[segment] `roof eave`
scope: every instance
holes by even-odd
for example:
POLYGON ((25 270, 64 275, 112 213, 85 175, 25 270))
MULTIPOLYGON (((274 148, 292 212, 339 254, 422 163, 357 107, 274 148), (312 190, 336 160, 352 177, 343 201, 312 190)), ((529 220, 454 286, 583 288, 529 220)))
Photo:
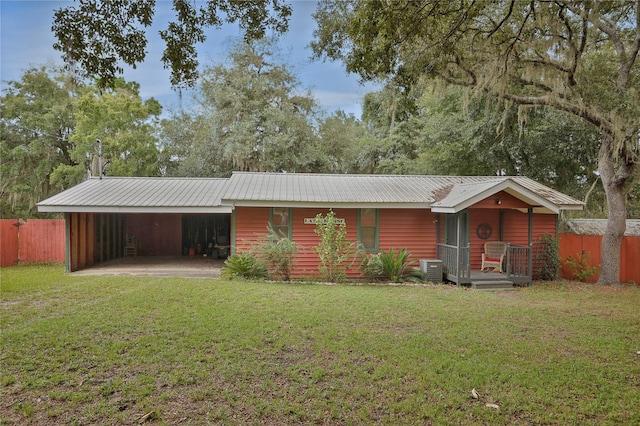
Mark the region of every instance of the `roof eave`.
POLYGON ((562 205, 560 206, 560 210, 565 210, 580 211, 584 209, 584 202, 583 204, 577 205, 562 205))
POLYGON ((154 206, 150 207, 134 206, 82 206, 38 205, 38 212, 69 213, 177 213, 209 213, 228 214, 232 213, 233 207, 224 205, 220 206, 180 206, 162 207, 154 206))
POLYGON ((454 205, 444 206, 433 206, 431 211, 441 213, 457 213, 464 210, 473 205, 487 198, 492 196, 501 191, 504 191, 529 204, 533 207, 540 207, 545 208, 556 214, 563 210, 581 210, 583 205, 570 205, 558 205, 524 187, 511 179, 507 179, 485 190, 454 205))
POLYGON ((346 202, 314 201, 309 201, 255 200, 223 200, 224 203, 233 203, 234 207, 282 207, 305 208, 367 208, 390 209, 398 208, 399 209, 430 209, 430 203, 416 202, 346 202))

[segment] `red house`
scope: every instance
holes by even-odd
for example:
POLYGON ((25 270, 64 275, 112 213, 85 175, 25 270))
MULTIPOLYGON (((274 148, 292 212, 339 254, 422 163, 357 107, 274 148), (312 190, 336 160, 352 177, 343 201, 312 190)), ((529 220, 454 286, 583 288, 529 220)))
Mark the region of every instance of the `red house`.
POLYGON ((474 177, 399 175, 355 175, 235 172, 229 179, 177 178, 93 178, 37 204, 40 211, 65 213, 67 228, 67 270, 73 271, 122 256, 128 236, 135 235, 137 240, 137 254, 141 256, 176 256, 217 250, 224 255, 228 246, 231 253, 242 252, 258 234, 265 234, 268 224, 309 250, 301 250, 296 259, 296 276, 318 276, 318 258, 311 248, 317 244, 314 218, 331 210, 346 223, 348 237, 372 252, 394 248, 406 248, 415 259, 431 260, 442 264, 444 278, 459 284, 500 279, 516 283, 530 283, 532 279, 532 242, 546 232, 556 237, 559 211, 582 209, 583 203, 525 177, 478 176, 474 177), (502 267, 503 273, 480 273, 484 244, 488 241, 504 241, 506 245, 502 267))

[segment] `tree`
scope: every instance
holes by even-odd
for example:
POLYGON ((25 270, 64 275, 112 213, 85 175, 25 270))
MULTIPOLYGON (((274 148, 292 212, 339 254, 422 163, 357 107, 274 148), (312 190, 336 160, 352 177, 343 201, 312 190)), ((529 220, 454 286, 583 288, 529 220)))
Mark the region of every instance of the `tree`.
MULTIPOLYGON (((204 70, 198 88, 197 100, 199 105, 197 113, 201 118, 192 119, 198 122, 197 139, 172 140, 173 160, 196 167, 188 173, 199 175, 229 173, 233 170, 250 171, 315 171, 315 153, 317 140, 313 125, 316 104, 310 93, 299 89, 299 82, 288 70, 286 65, 275 63, 271 42, 264 41, 251 44, 240 44, 230 55, 230 64, 211 67, 204 70), (187 148, 178 148, 185 143, 187 148)), ((166 122, 162 125, 167 129, 170 123, 166 122)), ((179 170, 188 171, 182 166, 178 166, 179 170)))
POLYGON ((223 151, 222 146, 215 136, 215 123, 206 115, 197 110, 193 111, 181 111, 173 113, 170 117, 161 121, 159 136, 159 142, 161 153, 161 174, 166 176, 213 177, 229 177, 233 170, 233 165, 219 154, 223 151))
POLYGON ((524 122, 519 119, 516 105, 504 110, 494 98, 483 96, 465 101, 462 88, 450 86, 441 93, 435 92, 428 87, 423 90, 418 102, 418 113, 409 119, 407 125, 416 130, 415 140, 419 151, 416 172, 429 174, 508 175, 523 175, 582 199, 596 178, 598 142, 598 131, 573 115, 545 107, 538 107, 529 111, 524 122))
POLYGON ((361 145, 366 137, 367 131, 366 127, 351 114, 347 115, 343 111, 339 110, 329 116, 319 121, 319 132, 320 142, 316 153, 316 159, 322 162, 322 171, 330 173, 359 173, 360 169, 358 165, 358 154, 362 147, 361 145))
POLYGON ((3 160, 0 164, 0 190, 2 206, 2 217, 29 217, 36 214, 36 203, 58 191, 50 183, 50 177, 54 169, 60 165, 72 165, 71 151, 73 146, 70 137, 75 127, 76 119, 74 112, 77 93, 83 89, 82 85, 73 79, 71 75, 60 70, 43 68, 29 68, 18 81, 9 81, 0 100, 0 156, 3 160))
MULTIPOLYGON (((81 0, 78 5, 63 7, 55 12, 52 29, 57 39, 54 48, 60 51, 67 62, 79 65, 89 77, 97 79, 99 87, 110 87, 123 72, 122 63, 134 67, 145 60, 147 44, 145 29, 151 26, 155 12, 156 0, 131 0, 109 1, 81 0)), ((287 30, 291 7, 282 0, 242 0, 207 0, 201 8, 189 0, 173 0, 173 9, 176 14, 176 20, 168 23, 168 27, 159 33, 166 45, 162 58, 165 68, 171 68, 171 82, 174 87, 193 86, 198 78, 198 63, 195 45, 206 40, 204 29, 208 27, 220 27, 224 22, 237 23, 244 31, 246 41, 259 39, 265 36, 268 29, 280 34, 287 30)))
POLYGON ((95 177, 101 173, 98 167, 96 142, 100 141, 103 160, 103 170, 114 176, 155 176, 159 175, 158 162, 159 154, 153 134, 154 130, 151 120, 161 114, 161 106, 154 98, 144 101, 139 97, 139 84, 118 79, 114 84, 114 89, 100 90, 96 88, 83 94, 78 100, 75 113, 76 127, 70 138, 73 146, 69 153, 74 164, 63 164, 57 167, 51 177, 52 183, 61 188, 67 188, 81 182, 89 169, 95 177))
POLYGON ((318 25, 312 45, 316 56, 343 60, 348 71, 357 73, 364 79, 390 79, 409 86, 423 76, 429 76, 453 85, 467 87, 477 94, 484 94, 497 98, 507 107, 517 105, 522 111, 530 106, 545 106, 572 114, 588 122, 600 131, 598 166, 608 203, 608 220, 602 246, 603 256, 599 283, 618 283, 621 244, 626 224, 625 195, 630 189, 638 161, 640 120, 640 75, 637 58, 640 47, 640 1, 528 1, 504 0, 495 2, 458 0, 446 2, 435 0, 416 2, 363 2, 332 0, 320 4, 315 14, 318 25))

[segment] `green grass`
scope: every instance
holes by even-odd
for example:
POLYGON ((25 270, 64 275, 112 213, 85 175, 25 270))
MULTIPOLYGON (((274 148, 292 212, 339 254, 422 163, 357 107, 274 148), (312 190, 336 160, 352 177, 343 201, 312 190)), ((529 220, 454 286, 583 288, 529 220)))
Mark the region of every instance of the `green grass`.
POLYGON ((25 266, 2 269, 2 332, 0 424, 347 424, 463 424, 574 424, 589 425, 640 424, 640 286, 614 288, 570 283, 541 284, 507 293, 460 290, 450 286, 364 286, 228 282, 215 280, 136 277, 79 277, 65 275, 61 266, 25 266), (480 399, 470 397, 473 388, 479 392, 480 399))

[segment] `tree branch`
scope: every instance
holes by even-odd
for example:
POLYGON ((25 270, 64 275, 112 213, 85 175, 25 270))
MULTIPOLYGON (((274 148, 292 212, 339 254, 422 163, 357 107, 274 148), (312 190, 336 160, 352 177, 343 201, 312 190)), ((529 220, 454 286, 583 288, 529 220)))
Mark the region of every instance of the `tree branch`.
POLYGON ((504 99, 519 105, 532 105, 547 106, 570 113, 581 118, 598 127, 613 133, 614 126, 611 121, 592 110, 574 104, 566 101, 560 98, 549 96, 520 96, 509 93, 500 93, 490 90, 485 90, 493 96, 504 99))
POLYGON ((511 75, 510 80, 520 85, 527 86, 532 86, 547 93, 552 93, 553 89, 548 86, 538 82, 527 80, 517 76, 511 75))
POLYGON ((510 4, 509 5, 509 9, 507 13, 503 18, 494 28, 494 29, 489 32, 485 37, 489 38, 494 35, 512 14, 514 5, 515 4, 515 0, 511 0, 510 4))
POLYGON ((607 35, 614 46, 620 63, 621 68, 619 71, 617 83, 618 88, 624 88, 627 86, 629 75, 631 68, 635 62, 640 46, 640 31, 639 27, 640 19, 639 14, 640 4, 640 0, 638 0, 636 8, 636 37, 630 53, 630 57, 627 56, 626 48, 615 27, 605 16, 589 13, 570 3, 563 3, 563 5, 573 13, 585 20, 591 22, 594 26, 607 35))

